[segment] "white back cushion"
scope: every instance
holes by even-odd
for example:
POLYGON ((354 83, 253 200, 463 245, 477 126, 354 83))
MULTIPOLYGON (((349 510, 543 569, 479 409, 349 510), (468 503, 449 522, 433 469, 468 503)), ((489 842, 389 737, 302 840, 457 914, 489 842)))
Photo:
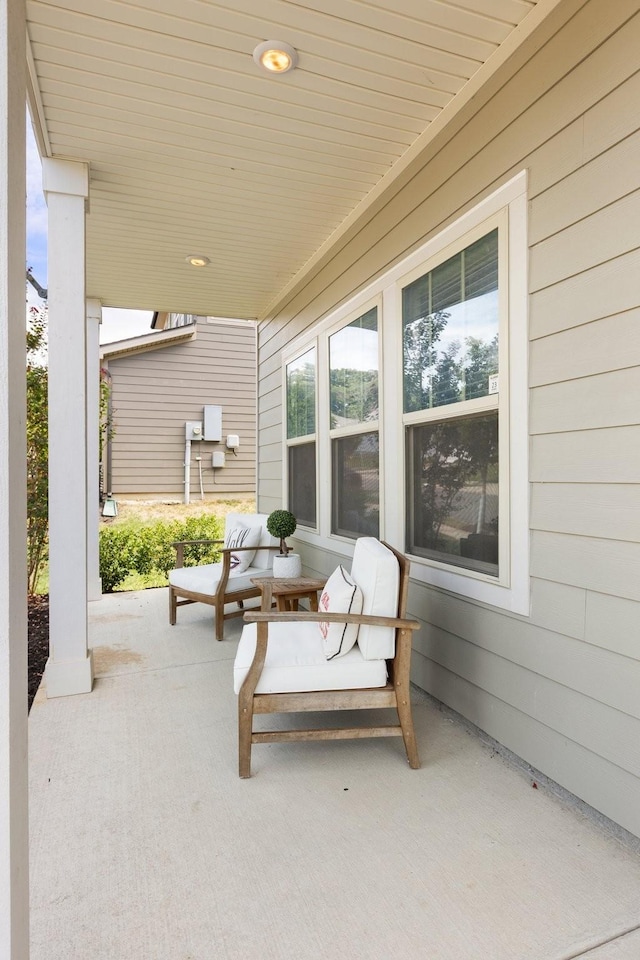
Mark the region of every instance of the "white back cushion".
MULTIPOLYGON (((397 617, 398 607, 400 573, 398 562, 394 554, 377 539, 363 536, 356 541, 351 572, 352 577, 362 591, 363 597, 362 613, 367 615, 397 617)), ((358 645, 364 658, 368 660, 383 658, 392 659, 395 653, 395 631, 392 627, 361 625, 358 636, 358 645)))
POLYGON ((262 514, 229 513, 226 517, 224 530, 229 531, 240 525, 247 527, 258 527, 261 531, 259 546, 255 556, 252 561, 252 566, 259 569, 271 569, 274 553, 267 550, 260 550, 259 547, 278 546, 280 542, 269 534, 266 525, 268 515, 262 514))

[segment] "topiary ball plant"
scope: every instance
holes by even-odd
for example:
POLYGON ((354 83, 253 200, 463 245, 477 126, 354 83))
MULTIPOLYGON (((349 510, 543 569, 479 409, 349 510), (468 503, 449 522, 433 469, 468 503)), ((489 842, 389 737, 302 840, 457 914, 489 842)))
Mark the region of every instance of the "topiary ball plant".
POLYGON ((291 536, 296 529, 297 525, 296 519, 292 513, 287 510, 281 509, 272 512, 267 519, 267 529, 270 534, 280 540, 280 555, 286 556, 291 548, 286 544, 286 537, 291 536))

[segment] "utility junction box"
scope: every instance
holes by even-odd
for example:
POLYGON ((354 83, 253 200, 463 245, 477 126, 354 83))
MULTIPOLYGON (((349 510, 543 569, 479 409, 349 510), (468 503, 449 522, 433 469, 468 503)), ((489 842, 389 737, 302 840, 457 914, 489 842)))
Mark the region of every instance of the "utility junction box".
POLYGON ((222 405, 205 405, 203 413, 204 417, 204 434, 203 439, 207 441, 222 441, 222 405))

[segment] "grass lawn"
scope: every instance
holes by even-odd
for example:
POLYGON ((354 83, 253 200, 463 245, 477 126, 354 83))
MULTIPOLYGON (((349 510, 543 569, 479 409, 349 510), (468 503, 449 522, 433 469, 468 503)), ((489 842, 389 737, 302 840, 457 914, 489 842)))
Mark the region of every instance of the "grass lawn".
POLYGON ((214 514, 220 517, 225 517, 228 512, 254 513, 256 509, 255 497, 224 500, 193 501, 188 504, 177 502, 168 502, 145 500, 117 500, 118 516, 113 519, 102 519, 101 524, 119 525, 130 521, 142 523, 146 523, 158 520, 182 520, 188 517, 214 514))

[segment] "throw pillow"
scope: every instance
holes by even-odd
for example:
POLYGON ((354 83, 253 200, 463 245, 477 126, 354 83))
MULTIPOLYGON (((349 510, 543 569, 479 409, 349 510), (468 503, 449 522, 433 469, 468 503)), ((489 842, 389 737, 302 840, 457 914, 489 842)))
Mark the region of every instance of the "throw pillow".
MULTIPOLYGON (((319 612, 325 612, 334 614, 343 613, 361 614, 362 610, 363 598, 362 592, 341 565, 331 575, 324 586, 318 606, 319 612)), ((326 658, 329 660, 347 653, 353 647, 357 640, 359 625, 335 623, 320 622, 319 626, 326 658)))
MULTIPOLYGON (((225 548, 252 547, 258 547, 260 542, 261 534, 261 528, 257 526, 248 527, 242 526, 238 526, 227 532, 225 539, 225 548)), ((232 571, 238 573, 246 571, 249 567, 255 556, 257 550, 242 550, 236 554, 232 553, 230 559, 232 571)))

